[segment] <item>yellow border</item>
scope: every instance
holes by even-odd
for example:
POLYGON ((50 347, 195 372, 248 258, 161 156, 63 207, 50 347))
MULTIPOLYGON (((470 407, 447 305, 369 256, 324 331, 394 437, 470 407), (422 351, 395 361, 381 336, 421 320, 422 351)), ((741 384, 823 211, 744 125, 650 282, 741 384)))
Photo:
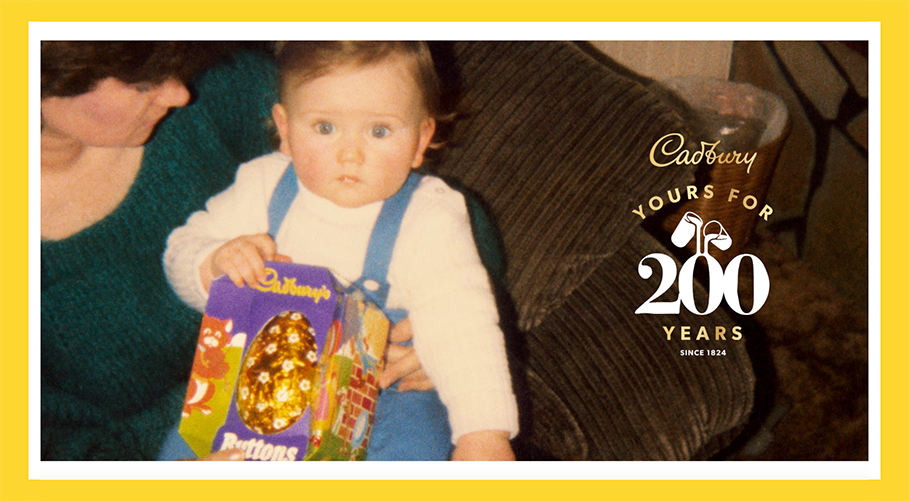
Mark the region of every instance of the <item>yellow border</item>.
POLYGON ((99 1, 89 2, 0 0, 0 195, 0 394, 3 398, 0 425, 0 499, 319 499, 614 499, 909 499, 909 426, 909 383, 909 348, 904 309, 909 303, 906 282, 909 272, 906 150, 909 49, 909 1, 750 1, 746 2, 600 1, 413 1, 353 2, 266 1, 250 2, 189 0, 171 1, 99 1), (355 492, 334 482, 251 481, 247 482, 143 481, 27 481, 27 317, 27 298, 22 289, 27 282, 27 158, 27 37, 29 21, 103 21, 537 21, 876 21, 881 23, 882 85, 882 273, 882 481, 362 481, 355 492))
POLYGON ((329 2, 306 0, 263 0, 253 5, 243 0, 137 0, 129 2, 114 0, 91 0, 75 2, 64 0, 2 0, 11 16, 20 16, 20 21, 327 21, 435 21, 484 22, 507 21, 536 22, 621 21, 896 21, 904 2, 896 0, 867 3, 853 0, 735 0, 731 1, 697 0, 683 5, 673 0, 607 0, 440 0, 430 2, 419 0, 340 0, 329 2))

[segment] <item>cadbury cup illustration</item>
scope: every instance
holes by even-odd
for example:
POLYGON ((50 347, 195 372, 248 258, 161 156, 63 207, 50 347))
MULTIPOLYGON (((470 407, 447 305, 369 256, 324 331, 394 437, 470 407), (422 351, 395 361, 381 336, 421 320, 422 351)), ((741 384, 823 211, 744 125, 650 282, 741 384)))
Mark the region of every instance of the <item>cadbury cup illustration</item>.
POLYGON ((728 233, 721 223, 715 220, 711 220, 703 227, 704 239, 704 254, 709 253, 709 246, 712 244, 720 250, 728 250, 732 244, 732 240, 728 233), (714 225, 718 228, 714 230, 707 230, 714 225))
POLYGON ((701 229, 703 225, 703 221, 696 213, 689 211, 684 214, 672 235, 671 240, 674 245, 680 248, 684 247, 694 238, 696 238, 696 254, 701 254, 701 229))

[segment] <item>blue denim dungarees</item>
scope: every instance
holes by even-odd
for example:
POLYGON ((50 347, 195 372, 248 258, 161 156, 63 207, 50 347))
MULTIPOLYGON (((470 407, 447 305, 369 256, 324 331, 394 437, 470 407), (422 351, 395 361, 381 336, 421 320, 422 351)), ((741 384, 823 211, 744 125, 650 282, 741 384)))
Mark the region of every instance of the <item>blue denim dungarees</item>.
MULTIPOLYGON (((379 394, 374 423, 367 451, 367 460, 375 461, 406 460, 448 460, 451 452, 451 431, 446 410, 435 390, 423 392, 398 392, 396 383, 379 394)), ((401 222, 414 192, 419 185, 421 176, 412 172, 403 187, 393 196, 384 202, 369 241, 362 277, 351 286, 359 289, 382 309, 394 324, 408 316, 405 310, 385 308, 390 287, 387 281, 387 274, 401 222)), ((274 238, 298 192, 297 179, 291 163, 273 193, 268 207, 269 234, 274 238)), ((196 456, 183 441, 176 425, 170 432, 159 456, 159 460, 181 459, 196 456)))

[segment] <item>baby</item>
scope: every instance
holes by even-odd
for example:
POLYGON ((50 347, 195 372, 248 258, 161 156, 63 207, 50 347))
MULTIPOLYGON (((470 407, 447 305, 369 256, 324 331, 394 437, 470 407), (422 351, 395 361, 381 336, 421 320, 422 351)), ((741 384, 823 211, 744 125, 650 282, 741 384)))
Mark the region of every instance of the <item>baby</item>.
MULTIPOLYGON (((240 167, 234 185, 212 199, 169 237, 164 263, 169 281, 183 300, 201 311, 204 307, 211 280, 225 273, 238 287, 265 279, 264 260, 288 260, 329 268, 343 281, 387 297, 387 311, 405 310, 414 331, 414 347, 442 402, 450 423, 453 460, 498 460, 514 458, 509 442, 518 432, 517 409, 509 375, 504 343, 490 282, 475 247, 464 197, 436 177, 415 175, 434 136, 440 101, 440 85, 427 45, 417 42, 290 42, 278 48, 279 102, 272 109, 280 140, 280 151, 253 160, 240 167), (282 203, 273 199, 289 187, 292 194, 282 203), (398 207, 401 217, 386 217, 398 207)), ((397 397, 434 398, 434 392, 396 392, 393 386, 380 394, 368 459, 445 459, 433 455, 431 445, 419 443, 422 431, 403 428, 398 424, 433 419, 430 412, 414 415, 413 406, 397 397), (393 430, 391 441, 400 441, 397 454, 372 451, 384 430, 393 430)))

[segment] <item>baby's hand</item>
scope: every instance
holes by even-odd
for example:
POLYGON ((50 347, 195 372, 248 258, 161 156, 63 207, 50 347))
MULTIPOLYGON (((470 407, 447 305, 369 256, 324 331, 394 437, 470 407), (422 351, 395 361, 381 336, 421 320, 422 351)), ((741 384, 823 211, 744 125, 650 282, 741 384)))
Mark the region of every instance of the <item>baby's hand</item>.
POLYGON ((515 457, 509 442, 509 433, 504 431, 495 431, 491 430, 468 433, 459 438, 452 456, 452 461, 514 461, 515 457))
POLYGON ((289 262, 290 258, 276 253, 276 244, 269 235, 268 234, 245 235, 233 239, 216 249, 200 266, 200 275, 204 285, 207 290, 212 280, 222 274, 226 274, 236 286, 241 287, 245 284, 254 285, 265 279, 265 260, 271 260, 289 262))

